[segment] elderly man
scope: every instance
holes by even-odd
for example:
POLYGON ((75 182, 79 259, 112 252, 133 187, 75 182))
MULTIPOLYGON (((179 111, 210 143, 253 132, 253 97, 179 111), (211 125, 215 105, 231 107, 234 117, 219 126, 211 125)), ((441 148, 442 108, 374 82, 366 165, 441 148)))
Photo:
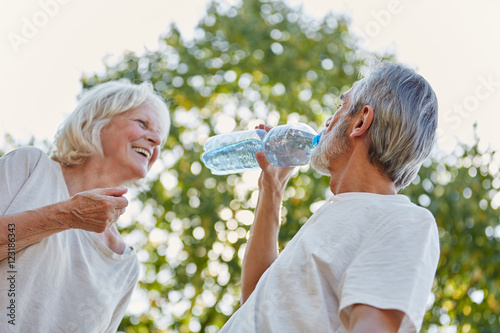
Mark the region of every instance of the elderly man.
POLYGON ((437 123, 437 99, 428 82, 412 70, 395 63, 384 62, 378 65, 368 77, 358 82, 348 91, 341 96, 342 104, 337 112, 328 119, 320 141, 313 153, 311 163, 316 170, 331 177, 330 188, 334 196, 315 212, 278 256, 277 241, 280 221, 279 212, 283 193, 293 168, 281 168, 270 165, 262 152, 256 155, 262 170, 259 182, 259 198, 243 264, 242 285, 242 305, 220 332, 418 332, 421 327, 439 258, 439 238, 435 220, 430 212, 411 203, 408 198, 396 192, 409 184, 432 149, 437 123))

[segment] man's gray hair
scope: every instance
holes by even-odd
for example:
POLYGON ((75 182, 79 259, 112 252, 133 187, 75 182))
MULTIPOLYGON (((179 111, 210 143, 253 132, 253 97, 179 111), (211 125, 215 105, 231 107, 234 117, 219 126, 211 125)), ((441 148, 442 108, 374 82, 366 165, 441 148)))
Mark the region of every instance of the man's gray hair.
POLYGON ((418 172, 422 163, 431 152, 435 139, 437 125, 438 107, 437 97, 429 83, 413 70, 396 63, 382 62, 374 68, 370 75, 353 86, 350 96, 351 105, 348 113, 352 116, 362 109, 365 105, 371 105, 374 111, 374 118, 368 133, 369 149, 368 153, 370 162, 380 168, 395 184, 399 190, 409 185, 418 172))

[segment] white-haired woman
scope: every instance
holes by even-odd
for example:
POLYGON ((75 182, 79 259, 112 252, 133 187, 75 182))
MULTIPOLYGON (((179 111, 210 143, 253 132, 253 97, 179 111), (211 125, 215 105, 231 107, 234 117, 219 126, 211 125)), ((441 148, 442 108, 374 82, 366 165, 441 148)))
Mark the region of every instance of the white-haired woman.
POLYGON ((27 146, 13 151, 0 158, 0 281, 0 307, 5 310, 0 325, 1 332, 115 332, 124 314, 139 276, 139 267, 135 252, 125 244, 114 223, 125 210, 128 204, 123 186, 143 178, 158 157, 161 145, 168 134, 169 124, 168 109, 163 99, 146 83, 138 85, 115 82, 107 82, 90 89, 58 130, 55 141, 55 150, 51 159, 37 148, 27 146))

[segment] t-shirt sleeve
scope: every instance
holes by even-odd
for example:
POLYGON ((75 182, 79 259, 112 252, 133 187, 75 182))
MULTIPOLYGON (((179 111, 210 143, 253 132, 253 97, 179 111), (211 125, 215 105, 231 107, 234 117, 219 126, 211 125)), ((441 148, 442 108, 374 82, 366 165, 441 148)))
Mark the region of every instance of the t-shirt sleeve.
POLYGON ((345 327, 348 323, 352 306, 356 304, 365 304, 381 309, 395 309, 406 313, 399 332, 416 332, 420 331, 428 299, 432 286, 439 258, 439 240, 437 228, 434 218, 428 211, 420 208, 413 215, 404 218, 388 217, 386 224, 376 232, 372 238, 361 246, 359 253, 346 271, 341 283, 342 285, 340 299, 339 315, 345 327))
POLYGON ((33 147, 23 147, 10 152, 0 158, 0 215, 4 215, 8 208, 30 176, 33 171, 36 167, 44 153, 40 149, 33 147))

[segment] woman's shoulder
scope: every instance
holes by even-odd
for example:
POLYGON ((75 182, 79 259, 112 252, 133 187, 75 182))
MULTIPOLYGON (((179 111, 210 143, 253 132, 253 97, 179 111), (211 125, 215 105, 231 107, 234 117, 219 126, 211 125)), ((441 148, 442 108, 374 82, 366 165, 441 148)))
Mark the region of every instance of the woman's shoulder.
POLYGON ((9 152, 0 158, 0 164, 7 164, 16 165, 21 168, 24 166, 33 167, 38 165, 41 163, 46 164, 50 164, 51 160, 47 154, 39 148, 31 146, 24 147, 18 148, 9 152))
POLYGON ((4 156, 11 155, 30 156, 41 156, 42 154, 46 155, 40 148, 33 146, 25 146, 12 150, 4 156))

